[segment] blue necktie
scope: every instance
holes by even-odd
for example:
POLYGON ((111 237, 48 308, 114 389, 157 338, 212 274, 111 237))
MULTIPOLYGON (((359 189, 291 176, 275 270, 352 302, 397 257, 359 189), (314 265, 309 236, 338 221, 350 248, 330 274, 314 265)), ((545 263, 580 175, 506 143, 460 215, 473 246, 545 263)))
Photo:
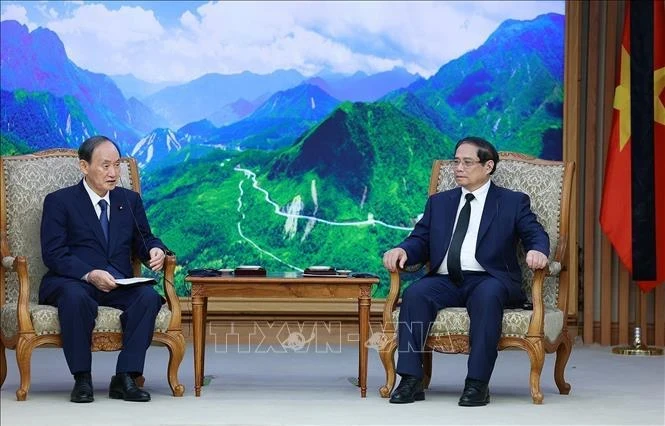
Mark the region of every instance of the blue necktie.
POLYGON ((101 209, 100 220, 101 227, 107 244, 109 240, 109 222, 108 218, 107 211, 108 204, 106 200, 102 199, 98 203, 101 209))
POLYGON ((469 225, 471 209, 470 202, 474 199, 474 195, 468 192, 465 197, 466 198, 466 202, 460 212, 448 252, 447 264, 449 276, 454 283, 459 284, 463 281, 463 276, 461 268, 461 248, 469 225))

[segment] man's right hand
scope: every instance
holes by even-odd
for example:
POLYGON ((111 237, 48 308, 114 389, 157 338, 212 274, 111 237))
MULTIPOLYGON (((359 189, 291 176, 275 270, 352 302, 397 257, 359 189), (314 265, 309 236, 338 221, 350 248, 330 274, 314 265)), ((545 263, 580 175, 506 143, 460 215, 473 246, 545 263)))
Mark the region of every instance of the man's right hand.
POLYGON ((385 252, 383 256, 383 264, 385 268, 391 272, 395 272, 398 268, 403 269, 405 264, 407 260, 407 254, 405 250, 399 247, 391 249, 385 252))
POLYGON ((108 292, 118 287, 114 278, 108 271, 96 269, 89 272, 87 277, 87 281, 101 291, 108 292))

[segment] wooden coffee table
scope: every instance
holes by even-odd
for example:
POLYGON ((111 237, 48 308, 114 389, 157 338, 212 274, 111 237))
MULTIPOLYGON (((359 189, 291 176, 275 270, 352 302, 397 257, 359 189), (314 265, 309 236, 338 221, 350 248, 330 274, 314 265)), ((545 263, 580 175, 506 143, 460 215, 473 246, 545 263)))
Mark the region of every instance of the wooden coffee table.
POLYGON ((358 299, 359 340, 358 345, 359 355, 358 378, 361 393, 361 397, 366 397, 367 385, 367 371, 369 328, 369 323, 371 300, 371 286, 379 282, 379 278, 361 278, 342 276, 305 276, 293 273, 284 273, 265 276, 240 276, 228 275, 216 277, 202 277, 188 276, 184 279, 191 284, 195 384, 195 396, 200 396, 204 376, 205 340, 205 327, 207 319, 207 307, 208 297, 233 298, 319 298, 342 299, 358 299))

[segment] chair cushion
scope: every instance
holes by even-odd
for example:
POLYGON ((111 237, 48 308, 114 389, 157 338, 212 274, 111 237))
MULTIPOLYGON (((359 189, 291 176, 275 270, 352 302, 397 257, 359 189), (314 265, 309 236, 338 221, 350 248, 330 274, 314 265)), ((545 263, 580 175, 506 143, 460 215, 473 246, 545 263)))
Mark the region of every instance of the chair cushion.
MULTIPOLYGON (((55 334, 60 334, 60 328, 57 308, 49 305, 39 305, 31 304, 29 308, 33 325, 36 335, 55 334)), ((98 310, 98 314, 93 332, 122 332, 120 317, 122 311, 115 308, 100 306, 98 310)), ((17 304, 11 303, 3 306, 0 310, 1 329, 4 338, 8 339, 13 337, 18 333, 17 304)), ((165 303, 158 313, 155 324, 155 332, 166 332, 171 318, 171 312, 165 303)))
MULTIPOLYGON (((434 336, 459 335, 469 335, 469 330, 470 320, 466 308, 459 307, 440 310, 430 331, 429 335, 434 336)), ((502 336, 517 337, 522 337, 526 336, 533 311, 521 309, 505 309, 502 324, 502 336)), ((545 308, 544 325, 544 335, 550 341, 554 341, 560 334, 563 328, 564 315, 560 309, 545 308)), ((397 325, 399 316, 399 306, 393 313, 393 322, 397 325)))

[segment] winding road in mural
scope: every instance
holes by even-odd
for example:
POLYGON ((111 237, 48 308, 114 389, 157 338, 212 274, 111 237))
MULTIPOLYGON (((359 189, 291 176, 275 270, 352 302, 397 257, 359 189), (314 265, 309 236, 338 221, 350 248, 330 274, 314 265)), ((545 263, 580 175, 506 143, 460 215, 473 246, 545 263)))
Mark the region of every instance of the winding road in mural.
POLYGON ((236 166, 234 170, 244 174, 246 179, 239 182, 238 187, 239 191, 237 212, 241 213, 241 218, 236 224, 239 235, 246 241, 260 252, 265 254, 285 265, 299 272, 303 272, 303 269, 287 262, 270 252, 263 249, 243 233, 241 223, 245 218, 245 214, 240 211, 243 205, 242 198, 244 194, 243 183, 251 179, 253 188, 263 193, 265 201, 274 207, 274 213, 291 220, 304 219, 310 221, 323 223, 334 226, 352 226, 356 227, 372 225, 377 225, 392 229, 410 232, 413 228, 404 227, 395 225, 388 224, 380 220, 375 219, 372 214, 368 214, 368 219, 364 221, 341 222, 337 222, 319 218, 312 216, 283 212, 280 208, 279 204, 272 200, 268 191, 260 187, 256 178, 256 174, 250 170, 236 166))
MULTIPOLYGON (((235 167, 234 170, 244 173, 247 178, 252 180, 252 186, 257 190, 264 193, 266 202, 272 205, 274 208, 275 213, 286 218, 305 219, 323 223, 334 226, 357 226, 378 225, 397 230, 401 230, 410 232, 413 228, 399 226, 388 224, 382 221, 375 219, 372 213, 368 214, 368 219, 364 221, 340 222, 336 222, 323 219, 312 216, 289 213, 284 212, 280 210, 280 206, 270 198, 269 192, 260 187, 256 179, 256 174, 250 170, 238 167, 235 167)), ((239 202, 241 202, 240 197, 239 198, 239 202)))

